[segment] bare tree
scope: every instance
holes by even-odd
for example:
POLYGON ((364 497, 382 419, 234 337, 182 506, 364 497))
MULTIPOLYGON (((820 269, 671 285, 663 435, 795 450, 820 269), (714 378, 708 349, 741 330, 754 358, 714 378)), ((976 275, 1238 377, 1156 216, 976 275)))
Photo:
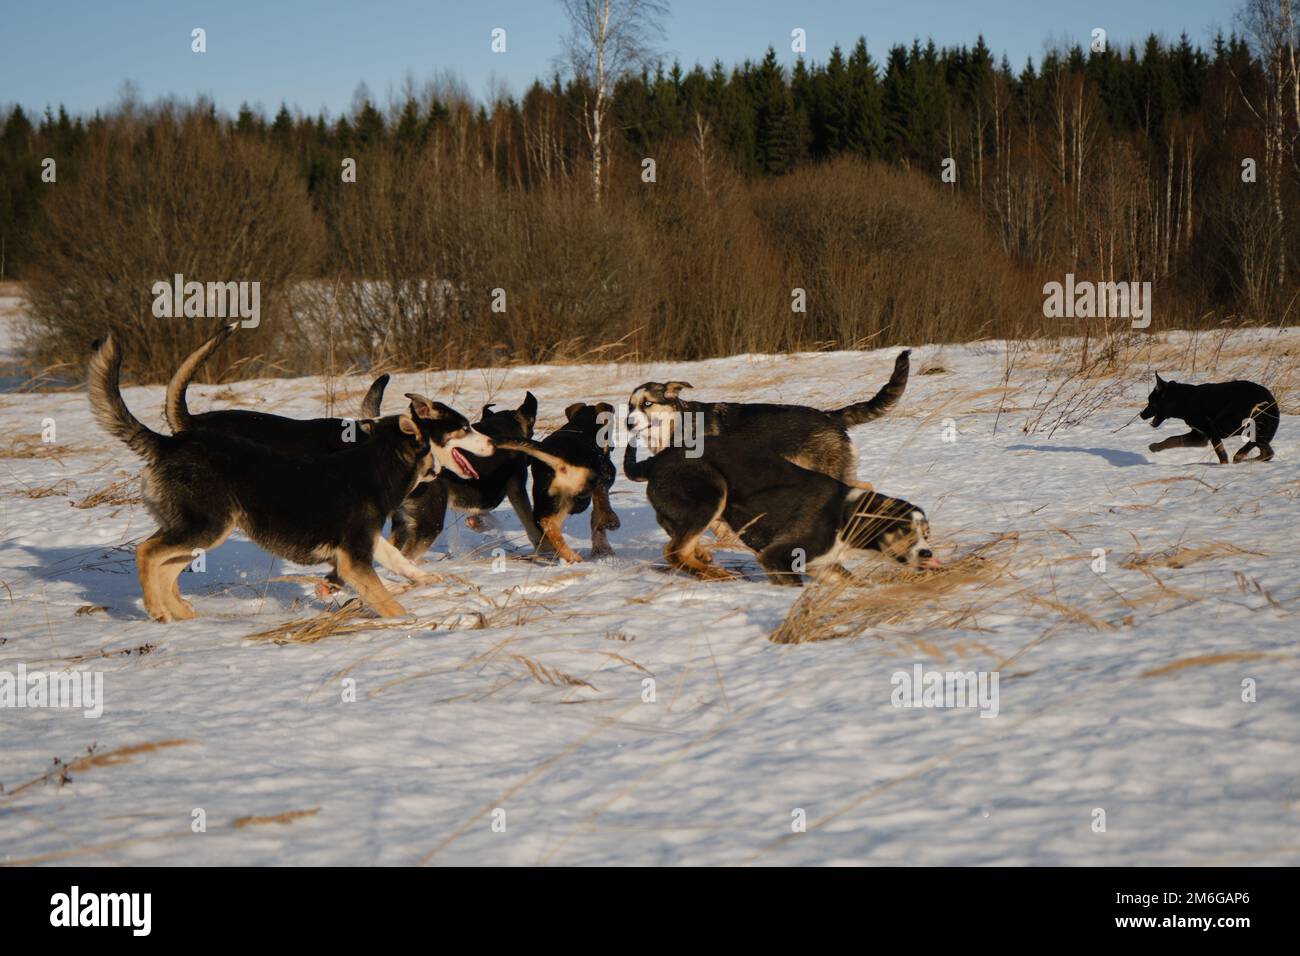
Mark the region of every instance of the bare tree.
POLYGON ((1276 244, 1277 258, 1277 280, 1279 287, 1285 285, 1287 272, 1285 234, 1285 220, 1281 189, 1281 178, 1286 155, 1289 151, 1293 169, 1298 168, 1296 142, 1297 131, 1300 127, 1300 79, 1296 64, 1297 29, 1291 0, 1247 0, 1240 13, 1241 21, 1265 69, 1266 85, 1263 104, 1254 104, 1242 89, 1242 97, 1261 125, 1265 141, 1265 169, 1279 240, 1276 244), (1287 121, 1288 99, 1293 121, 1287 121))
POLYGON ((604 171, 607 164, 607 122, 613 88, 620 78, 648 64, 655 54, 656 43, 663 38, 662 20, 668 15, 669 6, 666 0, 559 0, 572 26, 565 42, 565 52, 575 76, 586 83, 587 92, 584 101, 584 125, 591 151, 594 202, 600 203, 604 186, 604 171))

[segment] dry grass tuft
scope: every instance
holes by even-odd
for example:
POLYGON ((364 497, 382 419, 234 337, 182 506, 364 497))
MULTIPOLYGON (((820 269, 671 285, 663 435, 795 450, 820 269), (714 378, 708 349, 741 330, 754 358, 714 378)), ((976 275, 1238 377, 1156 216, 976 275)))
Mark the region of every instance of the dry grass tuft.
POLYGON ((80 501, 73 503, 73 507, 80 509, 92 508, 104 505, 119 506, 142 504, 144 499, 139 491, 140 476, 138 473, 127 478, 109 484, 91 493, 80 501))
POLYGON ((19 489, 15 493, 24 497, 35 500, 56 496, 65 495, 75 484, 69 479, 63 479, 50 485, 34 488, 30 487, 19 489))
POLYGON ((1120 565, 1129 570, 1140 570, 1156 567, 1180 569, 1202 561, 1225 557, 1243 555, 1265 557, 1265 553, 1241 548, 1226 542, 1211 541, 1196 545, 1178 545, 1148 554, 1135 553, 1120 565))
POLYGON ((532 679, 538 683, 553 686, 561 686, 584 687, 597 691, 596 687, 586 680, 572 676, 555 668, 549 668, 537 661, 522 655, 511 655, 513 660, 523 665, 532 679))
POLYGON ((107 751, 98 751, 95 744, 88 748, 85 755, 67 762, 55 757, 51 769, 8 792, 5 797, 11 800, 19 794, 47 782, 57 782, 60 787, 71 782, 73 773, 81 772, 97 767, 114 766, 130 762, 134 756, 169 748, 191 745, 196 741, 184 739, 170 739, 161 741, 126 746, 107 751))
MULTIPOLYGON (((353 597, 338 607, 309 617, 294 619, 266 630, 245 635, 243 640, 272 642, 278 645, 295 644, 311 645, 332 637, 364 632, 403 629, 408 631, 425 630, 470 630, 483 628, 495 623, 481 611, 450 608, 438 614, 416 620, 407 617, 390 619, 373 617, 360 598, 353 597)), ((414 587, 410 584, 389 589, 395 595, 400 595, 414 587)), ((461 576, 443 576, 443 582, 465 583, 461 576)), ((458 602, 464 598, 463 593, 448 595, 458 602)), ((296 577, 284 577, 277 580, 302 580, 296 577)), ((492 615, 508 609, 493 608, 492 615)))
POLYGON ((17 435, 6 445, 0 446, 0 458, 19 459, 37 459, 58 458, 63 455, 77 454, 79 450, 54 442, 45 442, 39 433, 17 435))
POLYGON ((1266 659, 1285 659, 1288 655, 1264 652, 1229 652, 1223 653, 1197 656, 1186 658, 1142 672, 1140 677, 1152 677, 1165 676, 1193 667, 1208 666, 1225 663, 1266 659))
POLYGON ((857 636, 870 627, 908 623, 919 627, 952 628, 969 626, 977 608, 973 600, 952 601, 954 596, 965 596, 974 585, 986 586, 1008 575, 1013 554, 1019 542, 1019 535, 1011 533, 996 537, 956 557, 940 570, 920 572, 898 567, 874 568, 863 578, 814 585, 801 595, 768 640, 777 643, 805 643, 857 636))
POLYGON ((314 816, 320 812, 320 806, 304 810, 293 810, 274 815, 258 816, 248 816, 236 818, 230 825, 235 829, 239 829, 249 826, 271 824, 287 825, 298 819, 314 816))
POLYGON ((278 645, 293 644, 314 644, 332 636, 353 633, 374 628, 375 621, 366 615, 363 603, 356 597, 337 608, 310 617, 291 620, 273 628, 245 636, 245 640, 256 640, 269 641, 278 645))

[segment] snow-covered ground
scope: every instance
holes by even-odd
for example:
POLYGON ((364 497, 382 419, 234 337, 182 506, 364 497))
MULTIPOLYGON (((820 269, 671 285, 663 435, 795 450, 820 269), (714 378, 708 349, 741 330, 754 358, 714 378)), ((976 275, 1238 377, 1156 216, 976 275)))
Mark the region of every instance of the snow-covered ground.
MULTIPOLYGON (((0 862, 295 864, 816 864, 1235 864, 1300 862, 1300 667, 1296 653, 1300 488, 1294 390, 1300 330, 1142 339, 1121 357, 1122 374, 1067 377, 1073 345, 917 347, 908 391, 894 414, 855 430, 861 477, 927 508, 944 571, 918 580, 866 562, 867 586, 814 602, 813 612, 836 617, 839 639, 781 644, 769 640, 802 592, 764 584, 747 554, 718 552, 724 563, 751 571, 749 581, 700 584, 657 568, 664 541, 641 487, 620 478, 612 498, 624 527, 611 535, 617 557, 570 567, 531 562, 510 509, 498 511, 501 531, 480 535, 457 524, 426 558, 448 581, 404 593, 409 620, 347 616, 337 628, 275 630, 330 610, 312 595, 311 569, 288 567, 237 535, 180 582, 202 617, 162 626, 144 618, 132 547, 153 528, 132 480, 141 463, 93 424, 83 392, 0 395, 0 670, 103 674, 102 717, 67 709, 0 709, 0 862), (1192 381, 1252 376, 1276 387, 1285 413, 1274 463, 1219 467, 1208 448, 1149 454, 1153 431, 1133 418, 1144 402, 1152 368, 1192 381), (998 675, 997 709, 894 707, 895 674, 922 671, 998 675), (99 505, 73 506, 118 481, 120 492, 99 505)), ((543 435, 573 400, 622 400, 645 379, 688 378, 700 399, 782 400, 830 407, 871 395, 888 376, 895 350, 657 364, 535 367, 396 376, 388 411, 405 391, 421 391, 472 413, 485 401, 516 404, 528 388, 540 398, 543 435)), ((296 379, 195 387, 191 407, 253 407, 299 416, 324 414, 329 389, 345 413, 368 382, 296 379)), ((161 387, 127 389, 128 405, 161 428, 161 387)), ((566 527, 575 548, 590 545, 584 515, 566 527)))

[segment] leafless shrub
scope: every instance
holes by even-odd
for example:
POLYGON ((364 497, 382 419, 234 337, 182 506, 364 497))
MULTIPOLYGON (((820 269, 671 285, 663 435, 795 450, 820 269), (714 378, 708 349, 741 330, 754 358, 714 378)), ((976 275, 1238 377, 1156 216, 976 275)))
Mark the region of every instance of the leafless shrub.
POLYGON ((143 380, 166 381, 184 356, 212 333, 215 318, 155 318, 153 285, 181 273, 187 282, 260 282, 261 327, 242 330, 213 363, 214 374, 237 359, 274 353, 279 368, 299 369, 307 357, 292 355, 297 339, 289 316, 288 291, 317 263, 319 231, 302 184, 286 156, 255 140, 222 138, 213 119, 196 109, 146 126, 130 116, 119 116, 104 126, 74 179, 48 192, 27 291, 33 310, 24 345, 28 364, 74 363, 79 372, 92 342, 111 331, 124 349, 127 373, 143 380))

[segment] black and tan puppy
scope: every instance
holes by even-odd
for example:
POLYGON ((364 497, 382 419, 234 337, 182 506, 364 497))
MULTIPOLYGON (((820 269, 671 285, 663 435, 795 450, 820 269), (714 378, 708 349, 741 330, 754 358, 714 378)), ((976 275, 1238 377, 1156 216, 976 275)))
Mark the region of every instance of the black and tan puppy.
MULTIPOLYGON (((382 375, 372 383, 361 405, 362 419, 328 418, 296 419, 269 413, 240 409, 219 410, 196 414, 189 412, 186 396, 188 385, 207 359, 238 329, 238 322, 223 327, 184 360, 169 382, 163 414, 174 431, 201 430, 216 431, 266 446, 288 455, 310 455, 331 453, 368 440, 372 426, 370 419, 378 417, 389 375, 382 375)), ((490 442, 472 428, 459 412, 419 396, 406 396, 411 400, 410 413, 434 441, 436 472, 471 480, 477 476, 468 458, 476 454, 486 461, 493 451, 490 442), (435 405, 441 410, 434 414, 435 405)), ((338 569, 334 567, 317 588, 317 595, 323 598, 343 584, 338 569)), ((429 483, 423 481, 416 486, 416 494, 429 483)), ((420 552, 406 551, 407 556, 414 559, 420 552)))
MULTIPOLYGON (((335 451, 354 441, 366 439, 358 429, 356 420, 340 418, 297 419, 246 409, 217 410, 193 415, 188 409, 186 391, 194 376, 207 360, 239 326, 233 323, 219 330, 184 361, 174 374, 167 387, 164 415, 173 432, 197 428, 217 429, 251 441, 274 446, 287 454, 305 454, 335 451)), ((381 399, 390 377, 385 373, 372 383, 362 403, 361 419, 378 417, 381 399)))
POLYGON ((635 389, 629 399, 628 427, 634 432, 646 432, 652 453, 683 442, 685 429, 701 424, 697 437, 705 445, 717 435, 755 441, 774 453, 805 468, 833 477, 851 486, 870 489, 869 485, 856 479, 857 455, 846 430, 885 415, 902 397, 908 380, 910 349, 899 353, 890 379, 872 399, 827 412, 807 406, 757 403, 698 402, 682 399, 679 392, 692 386, 684 381, 648 382, 635 389))
POLYGON ((708 580, 734 578, 734 573, 713 564, 701 537, 716 521, 723 520, 755 555, 771 582, 799 586, 805 573, 816 578, 847 575, 839 561, 853 552, 875 551, 904 564, 924 569, 938 566, 928 542, 929 526, 923 511, 911 503, 858 488, 793 463, 749 441, 723 435, 709 440, 699 458, 688 457, 684 448, 669 448, 642 462, 636 462, 637 446, 630 442, 624 456, 624 473, 630 480, 650 482, 646 493, 661 526, 670 537, 663 553, 671 566, 708 580))
POLYGON ((1149 445, 1149 451, 1156 452, 1179 447, 1201 447, 1211 443, 1221 465, 1229 462, 1222 443, 1223 439, 1253 430, 1246 443, 1233 456, 1233 462, 1241 462, 1254 447, 1259 449, 1259 461, 1270 461, 1273 457, 1272 441, 1280 424, 1279 407, 1272 393, 1264 386, 1245 380, 1194 385, 1162 380, 1157 372, 1155 387, 1149 395, 1148 404, 1140 413, 1141 419, 1150 421, 1154 429, 1168 419, 1180 419, 1192 428, 1189 432, 1149 445))
POLYGON ((120 395, 120 352, 110 336, 99 348, 90 363, 88 390, 96 421, 146 461, 145 499, 160 528, 137 547, 136 557, 146 609, 156 621, 195 618, 194 608, 180 596, 177 579, 198 549, 215 549, 237 527, 272 554, 300 564, 334 561, 340 575, 381 615, 394 616, 406 613, 375 574, 372 559, 418 583, 436 579, 416 567, 380 535, 384 522, 418 482, 433 472, 436 447, 445 435, 467 426, 462 417, 448 408, 437 428, 421 426, 405 414, 373 421, 367 440, 328 454, 292 454, 215 429, 194 428, 169 436, 153 432, 131 414, 120 395))
MULTIPOLYGON (((484 405, 474 429, 494 440, 494 454, 484 457, 469 454, 467 465, 472 474, 466 477, 452 470, 441 471, 435 480, 419 486, 393 516, 392 542, 408 557, 415 558, 434 544, 443 531, 447 506, 470 516, 467 523, 479 521, 508 498, 533 546, 537 546, 541 538, 527 495, 528 460, 522 453, 504 450, 499 441, 511 439, 531 439, 537 415, 537 400, 530 391, 517 409, 494 410, 492 404, 484 405)), ((413 410, 418 416, 428 399, 413 395, 413 410)))
POLYGON ((614 409, 609 403, 594 404, 576 403, 565 409, 567 423, 540 442, 524 439, 499 440, 496 447, 518 451, 532 458, 533 512, 542 536, 537 548, 539 553, 555 553, 563 560, 576 563, 582 559, 565 542, 562 532, 564 520, 571 514, 580 514, 591 504, 592 557, 612 555, 606 531, 618 529, 620 522, 609 501, 609 492, 617 474, 611 458, 614 409))

